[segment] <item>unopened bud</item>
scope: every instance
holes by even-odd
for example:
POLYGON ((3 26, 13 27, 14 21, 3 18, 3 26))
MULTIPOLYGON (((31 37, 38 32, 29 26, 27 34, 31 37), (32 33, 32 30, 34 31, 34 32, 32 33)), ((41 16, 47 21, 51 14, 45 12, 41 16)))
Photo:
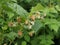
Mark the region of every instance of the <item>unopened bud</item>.
POLYGON ((6 45, 8 44, 3 44, 6 45))
POLYGON ((29 32, 29 35, 32 37, 35 32, 34 31, 30 31, 32 32, 29 32))
POLYGON ((17 25, 16 21, 15 23, 14 21, 13 27, 16 27, 17 25))
POLYGON ((40 15, 36 15, 36 18, 40 19, 40 15))
POLYGON ((46 13, 44 13, 44 18, 46 15, 46 13))
POLYGON ((43 20, 44 18, 42 15, 41 19, 43 20))
POLYGON ((29 24, 28 27, 28 29, 31 29, 32 27, 33 26, 29 24))
POLYGON ((38 15, 40 15, 40 12, 38 11, 35 13, 38 15))
POLYGON ((26 19, 25 24, 28 24, 30 22, 27 20, 26 19))
POLYGON ((33 25, 34 25, 34 21, 29 22, 33 25))

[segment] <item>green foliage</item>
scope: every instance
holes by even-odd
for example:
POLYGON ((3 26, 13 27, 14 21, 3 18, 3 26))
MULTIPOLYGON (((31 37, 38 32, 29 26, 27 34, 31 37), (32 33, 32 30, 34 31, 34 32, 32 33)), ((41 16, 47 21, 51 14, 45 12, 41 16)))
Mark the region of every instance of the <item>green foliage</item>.
POLYGON ((41 40, 40 44, 43 45, 50 45, 55 43, 52 41, 52 37, 49 35, 42 35, 41 37, 40 35, 40 40, 41 40))
POLYGON ((41 20, 36 20, 35 25, 33 25, 32 29, 36 32, 43 26, 42 22, 39 21, 41 20), (38 28, 37 29, 37 27, 38 27, 38 28))
POLYGON ((24 41, 23 40, 22 45, 27 45, 26 41, 24 41))
POLYGON ((24 34, 24 38, 28 43, 30 40, 30 36, 26 34, 25 36, 24 34))
POLYGON ((39 2, 36 7, 32 7, 31 11, 32 13, 37 11, 44 10, 44 8, 39 2))
POLYGON ((44 21, 46 26, 46 24, 51 28, 49 29, 53 30, 57 32, 60 26, 59 22, 60 24, 60 22, 55 19, 45 19, 44 21))
POLYGON ((54 39, 57 37, 60 38, 60 33, 58 32, 60 32, 59 28, 60 30, 60 5, 59 4, 60 0, 33 0, 35 1, 31 0, 0 0, 0 45, 50 45, 54 44, 55 45, 54 39))

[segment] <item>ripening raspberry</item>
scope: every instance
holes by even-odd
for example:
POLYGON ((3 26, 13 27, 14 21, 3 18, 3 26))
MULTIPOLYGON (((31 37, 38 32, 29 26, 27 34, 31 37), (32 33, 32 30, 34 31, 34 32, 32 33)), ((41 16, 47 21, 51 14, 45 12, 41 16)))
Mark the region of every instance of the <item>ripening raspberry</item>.
POLYGON ((22 31, 18 31, 18 35, 21 36, 22 36, 23 32, 22 34, 22 31))
POLYGON ((29 36, 31 36, 32 38, 33 34, 34 33, 29 32, 29 36))
POLYGON ((16 27, 17 25, 17 23, 15 22, 9 22, 8 25, 10 27, 16 27))
POLYGON ((29 18, 32 18, 30 19, 34 21, 35 19, 35 15, 33 15, 29 18))
POLYGON ((20 23, 21 22, 21 18, 19 17, 17 17, 17 22, 20 23))
POLYGON ((13 22, 9 22, 8 25, 10 27, 14 26, 13 25, 13 22))

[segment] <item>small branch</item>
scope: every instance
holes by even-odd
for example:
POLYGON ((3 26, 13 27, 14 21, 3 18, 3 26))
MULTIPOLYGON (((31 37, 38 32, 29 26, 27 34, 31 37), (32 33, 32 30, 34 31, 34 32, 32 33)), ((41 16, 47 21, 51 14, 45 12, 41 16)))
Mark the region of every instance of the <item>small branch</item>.
POLYGON ((9 45, 11 45, 13 41, 10 41, 9 45))

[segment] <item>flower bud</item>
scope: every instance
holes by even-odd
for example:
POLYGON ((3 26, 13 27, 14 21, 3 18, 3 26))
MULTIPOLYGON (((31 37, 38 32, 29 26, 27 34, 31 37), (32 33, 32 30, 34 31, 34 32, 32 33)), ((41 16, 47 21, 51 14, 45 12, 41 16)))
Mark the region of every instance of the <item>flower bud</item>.
POLYGON ((30 22, 27 20, 26 19, 25 24, 28 24, 30 22))
POLYGON ((28 29, 32 29, 32 25, 29 24, 28 27, 28 29))
POLYGON ((33 25, 34 25, 34 21, 29 22, 33 25))
POLYGON ((44 18, 42 15, 41 19, 43 20, 44 18))
POLYGON ((16 27, 17 25, 16 21, 15 23, 14 21, 13 27, 16 27))
POLYGON ((10 27, 16 27, 17 25, 17 23, 15 22, 9 22, 8 25, 10 27))
POLYGON ((32 32, 29 32, 29 35, 32 37, 35 32, 34 31, 30 31, 32 32))
POLYGON ((46 17, 46 13, 44 13, 44 17, 46 17))
POLYGON ((6 45, 8 44, 3 44, 6 45))
POLYGON ((40 15, 36 15, 36 18, 39 19, 40 19, 40 15))
POLYGON ((35 13, 38 15, 40 15, 40 12, 38 11, 35 13))

